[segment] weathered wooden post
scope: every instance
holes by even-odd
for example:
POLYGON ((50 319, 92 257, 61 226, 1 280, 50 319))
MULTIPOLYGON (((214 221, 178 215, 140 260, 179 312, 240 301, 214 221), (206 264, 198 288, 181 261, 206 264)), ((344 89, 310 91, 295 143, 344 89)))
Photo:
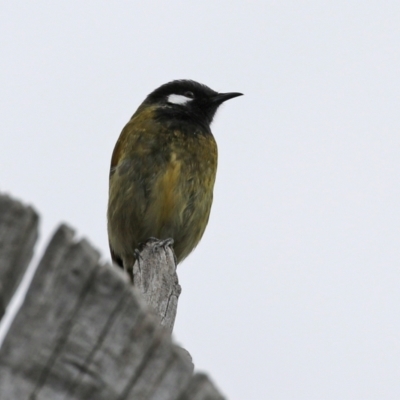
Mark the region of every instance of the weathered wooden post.
MULTIPOLYGON (((123 272, 112 266, 100 262, 100 254, 85 240, 76 241, 73 230, 63 224, 57 230, 50 242, 38 266, 21 308, 17 314, 0 349, 0 400, 56 400, 60 399, 95 400, 151 399, 156 400, 219 400, 223 398, 204 374, 193 374, 193 365, 184 350, 173 344, 170 333, 173 325, 180 288, 177 281, 172 250, 155 242, 148 242, 135 266, 137 288, 132 286, 123 272), (148 302, 156 312, 150 312, 148 302), (158 263, 155 271, 154 261, 158 263)), ((0 195, 0 298, 4 307, 6 307, 31 258, 37 234, 38 217, 32 208, 24 206, 8 197, 0 195)))
POLYGON ((171 245, 173 242, 168 240, 162 241, 151 239, 144 246, 133 268, 133 278, 134 286, 139 289, 146 301, 155 311, 159 316, 162 325, 172 332, 177 310, 178 300, 181 290, 176 272, 176 266, 175 257, 171 245))

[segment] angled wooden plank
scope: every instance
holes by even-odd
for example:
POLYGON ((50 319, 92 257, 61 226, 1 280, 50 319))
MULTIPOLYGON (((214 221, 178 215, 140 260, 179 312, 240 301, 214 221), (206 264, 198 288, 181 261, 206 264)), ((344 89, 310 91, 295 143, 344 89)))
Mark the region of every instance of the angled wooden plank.
POLYGON ((46 382, 39 394, 40 398, 51 399, 90 399, 107 400, 119 398, 121 394, 129 384, 140 372, 148 357, 147 354, 162 337, 166 337, 170 346, 170 339, 168 334, 163 330, 155 316, 150 314, 147 305, 116 269, 109 266, 99 266, 99 272, 94 279, 94 282, 85 298, 79 311, 75 316, 75 324, 69 335, 65 344, 46 382), (60 393, 64 393, 63 397, 57 397, 60 393))
POLYGON ((215 386, 210 380, 207 375, 200 373, 196 373, 192 378, 188 387, 183 395, 178 400, 226 400, 219 392, 215 386))
POLYGON ((63 225, 55 234, 40 263, 27 294, 25 301, 14 321, 0 351, 0 396, 1 400, 22 399, 61 400, 66 399, 93 399, 100 400, 152 398, 157 399, 175 399, 187 385, 192 374, 193 366, 186 356, 172 344, 170 334, 160 325, 158 317, 150 310, 138 291, 129 284, 125 275, 114 267, 99 264, 99 255, 86 241, 74 242, 73 231, 63 225))
POLYGON ((39 218, 36 212, 30 207, 22 204, 6 195, 0 195, 0 321, 4 313, 5 309, 19 284, 33 255, 33 249, 38 236, 38 224, 39 218))

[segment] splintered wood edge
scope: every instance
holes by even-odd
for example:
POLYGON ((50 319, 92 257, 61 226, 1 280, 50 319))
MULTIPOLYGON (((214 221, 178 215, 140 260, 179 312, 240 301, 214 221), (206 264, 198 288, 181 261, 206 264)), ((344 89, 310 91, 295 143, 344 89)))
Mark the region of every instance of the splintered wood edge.
POLYGON ((0 194, 0 320, 23 276, 32 258, 34 247, 38 237, 38 231, 39 217, 36 211, 32 207, 23 205, 21 202, 13 199, 7 195, 0 194))

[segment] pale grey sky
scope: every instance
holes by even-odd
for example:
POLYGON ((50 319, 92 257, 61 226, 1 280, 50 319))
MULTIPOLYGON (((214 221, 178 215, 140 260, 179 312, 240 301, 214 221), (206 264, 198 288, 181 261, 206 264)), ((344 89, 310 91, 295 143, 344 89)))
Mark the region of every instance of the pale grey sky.
POLYGON ((182 289, 174 338, 191 352, 198 370, 207 371, 229 399, 317 400, 400 399, 400 391, 400 3, 396 1, 201 1, 83 1, 55 2, 38 0, 34 2, 3 1, 0 7, 0 130, 0 189, 34 205, 42 215, 42 246, 59 222, 67 221, 109 258, 105 220, 110 155, 121 129, 147 94, 160 85, 173 79, 188 78, 204 83, 217 91, 240 91, 246 95, 227 103, 219 111, 212 128, 219 146, 219 167, 210 224, 199 247, 178 269, 182 289))

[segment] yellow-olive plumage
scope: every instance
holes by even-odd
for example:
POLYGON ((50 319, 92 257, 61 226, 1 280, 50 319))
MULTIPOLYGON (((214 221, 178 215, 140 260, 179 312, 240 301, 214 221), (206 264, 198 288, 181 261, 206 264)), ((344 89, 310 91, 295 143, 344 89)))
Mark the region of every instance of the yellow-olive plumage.
POLYGON ((178 262, 182 261, 197 245, 203 234, 209 219, 217 167, 217 145, 209 127, 213 116, 219 104, 226 99, 234 97, 239 94, 219 94, 204 86, 192 81, 174 81, 161 87, 148 96, 124 128, 115 146, 111 162, 108 211, 108 235, 113 260, 129 271, 135 260, 135 251, 139 245, 152 237, 160 239, 172 238, 174 242, 173 248, 178 262), (205 106, 215 98, 218 98, 209 110, 205 106))

